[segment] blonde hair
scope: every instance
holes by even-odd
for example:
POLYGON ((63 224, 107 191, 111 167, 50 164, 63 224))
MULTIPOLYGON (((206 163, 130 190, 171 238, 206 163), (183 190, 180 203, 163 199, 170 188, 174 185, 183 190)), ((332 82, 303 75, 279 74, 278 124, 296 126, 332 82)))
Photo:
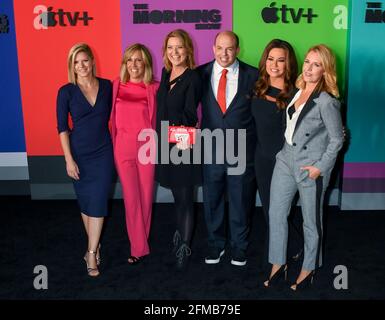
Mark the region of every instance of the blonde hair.
POLYGON ((94 61, 94 56, 92 51, 90 47, 85 43, 77 43, 70 49, 67 60, 68 72, 68 81, 73 84, 77 84, 77 75, 74 70, 74 64, 76 56, 78 53, 83 52, 88 55, 90 59, 91 59, 93 64, 92 70, 92 74, 95 78, 96 74, 96 67, 94 61))
POLYGON ((175 37, 181 39, 186 50, 187 55, 186 60, 186 64, 188 68, 193 69, 195 68, 194 51, 193 43, 191 38, 187 32, 185 30, 181 29, 176 29, 168 34, 165 39, 163 45, 162 50, 163 60, 165 67, 166 70, 169 71, 172 69, 172 65, 167 56, 167 44, 169 39, 173 37, 175 37))
MULTIPOLYGON (((339 90, 337 85, 336 64, 336 60, 334 54, 330 48, 323 44, 319 44, 312 47, 307 51, 306 56, 311 52, 316 52, 319 56, 323 67, 325 71, 323 76, 320 80, 315 89, 315 92, 320 92, 324 91, 329 93, 338 99, 339 95, 339 90)), ((305 83, 302 77, 302 72, 296 81, 296 87, 300 89, 305 89, 305 83)))
POLYGON ((129 81, 129 74, 127 70, 127 62, 132 56, 137 51, 141 52, 145 68, 143 80, 144 83, 147 84, 151 83, 153 80, 153 72, 152 57, 147 47, 140 43, 136 43, 131 45, 125 49, 122 60, 120 70, 120 78, 121 82, 125 83, 125 82, 129 81))

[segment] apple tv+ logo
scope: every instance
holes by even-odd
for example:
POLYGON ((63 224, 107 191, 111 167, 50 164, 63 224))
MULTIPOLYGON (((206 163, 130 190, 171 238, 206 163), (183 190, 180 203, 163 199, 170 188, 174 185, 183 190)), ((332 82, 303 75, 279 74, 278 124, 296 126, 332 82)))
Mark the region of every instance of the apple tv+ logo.
POLYGON ((272 2, 269 7, 262 8, 261 14, 262 18, 265 23, 276 23, 280 20, 279 15, 279 10, 281 13, 281 19, 282 23, 290 23, 290 19, 294 23, 300 23, 301 19, 306 17, 307 23, 312 23, 314 17, 315 18, 319 16, 313 13, 313 8, 306 8, 308 9, 302 8, 297 9, 293 8, 290 8, 286 5, 282 5, 281 8, 277 8, 275 2, 272 2))
POLYGON ((89 26, 89 21, 95 19, 89 16, 87 11, 79 12, 80 11, 73 12, 69 12, 59 9, 55 12, 52 6, 48 7, 41 5, 36 5, 33 12, 37 15, 34 20, 34 28, 38 30, 43 29, 48 29, 48 27, 54 27, 58 25, 63 27, 72 26, 77 26, 81 20, 83 26, 89 26))

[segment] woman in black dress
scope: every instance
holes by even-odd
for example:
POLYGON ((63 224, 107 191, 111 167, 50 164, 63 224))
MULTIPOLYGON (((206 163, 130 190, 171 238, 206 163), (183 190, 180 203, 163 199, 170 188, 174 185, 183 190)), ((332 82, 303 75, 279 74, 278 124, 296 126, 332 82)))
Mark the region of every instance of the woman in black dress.
MULTIPOLYGON (((282 148, 284 142, 283 113, 287 104, 288 100, 293 93, 298 72, 298 66, 295 54, 292 47, 288 42, 278 39, 274 39, 268 43, 263 52, 259 65, 260 76, 256 83, 252 100, 252 114, 256 125, 257 139, 257 143, 255 151, 255 170, 257 185, 261 201, 266 224, 269 225, 269 217, 270 187, 275 161, 275 156, 282 148)), ((267 250, 268 240, 265 245, 266 262, 267 260, 267 250)), ((267 235, 266 239, 268 239, 268 228, 267 226, 267 235)))
POLYGON ((192 163, 194 146, 182 141, 176 144, 168 142, 167 126, 183 126, 196 127, 198 122, 197 111, 200 95, 200 79, 195 70, 194 54, 192 40, 186 31, 178 29, 171 32, 166 36, 163 47, 163 58, 165 66, 162 71, 162 76, 157 96, 157 117, 158 151, 158 163, 155 170, 156 181, 162 186, 171 189, 174 198, 177 220, 177 225, 174 237, 174 251, 176 255, 176 265, 178 269, 184 268, 191 253, 190 246, 194 223, 194 187, 201 183, 201 174, 200 165, 192 163), (184 163, 174 164, 177 159, 184 159, 184 163))
POLYGON ((109 80, 96 77, 94 57, 88 44, 80 43, 73 46, 70 50, 67 63, 69 83, 60 88, 57 97, 57 125, 60 139, 66 163, 67 174, 71 177, 79 205, 83 222, 88 238, 88 248, 84 258, 86 262, 88 275, 94 277, 99 275, 98 266, 100 262, 100 246, 99 241, 104 220, 108 213, 107 208, 107 203, 111 185, 114 165, 111 139, 108 126, 111 109, 112 93, 112 87, 109 80), (73 125, 72 130, 68 124, 68 118, 70 114, 73 125))

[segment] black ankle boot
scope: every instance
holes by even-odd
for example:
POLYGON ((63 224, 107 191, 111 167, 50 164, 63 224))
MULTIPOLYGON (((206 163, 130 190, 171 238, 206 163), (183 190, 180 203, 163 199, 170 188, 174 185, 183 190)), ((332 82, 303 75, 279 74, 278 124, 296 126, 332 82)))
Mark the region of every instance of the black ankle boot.
POLYGON ((191 255, 191 250, 189 246, 188 246, 186 242, 182 242, 177 251, 176 252, 176 266, 178 270, 184 270, 187 266, 188 261, 188 257, 191 255))
POLYGON ((173 237, 173 248, 172 252, 175 253, 176 253, 176 252, 180 246, 181 242, 181 236, 178 230, 176 230, 173 237))

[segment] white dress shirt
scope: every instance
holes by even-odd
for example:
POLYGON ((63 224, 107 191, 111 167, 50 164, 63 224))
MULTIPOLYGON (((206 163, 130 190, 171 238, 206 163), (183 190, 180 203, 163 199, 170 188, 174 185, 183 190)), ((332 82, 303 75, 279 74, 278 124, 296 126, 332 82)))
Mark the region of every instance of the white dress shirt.
MULTIPOLYGON (((239 63, 236 59, 233 64, 226 68, 228 72, 226 76, 227 80, 226 85, 226 109, 228 108, 235 96, 237 92, 238 85, 239 63)), ((217 100, 217 94, 219 83, 222 73, 223 67, 219 65, 220 64, 215 60, 213 68, 211 79, 211 83, 214 95, 217 100)))
POLYGON ((298 118, 305 104, 305 102, 299 106, 292 116, 291 120, 288 113, 289 108, 298 100, 302 91, 303 90, 299 90, 289 104, 286 109, 286 124, 285 137, 286 141, 289 145, 293 145, 293 140, 292 142, 294 132, 298 118))

